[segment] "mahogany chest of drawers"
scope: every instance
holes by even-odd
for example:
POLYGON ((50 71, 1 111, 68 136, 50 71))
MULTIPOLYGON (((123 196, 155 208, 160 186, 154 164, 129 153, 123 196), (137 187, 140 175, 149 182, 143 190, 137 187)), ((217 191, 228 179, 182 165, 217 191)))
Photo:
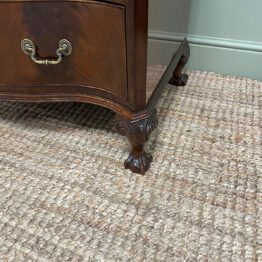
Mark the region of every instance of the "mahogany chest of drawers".
POLYGON ((144 174, 149 168, 153 157, 144 151, 144 144, 149 138, 150 134, 157 126, 157 113, 155 107, 163 88, 169 83, 175 85, 185 85, 187 81, 187 75, 181 73, 189 57, 189 45, 185 39, 175 53, 160 80, 153 90, 149 91, 146 84, 147 72, 148 16, 148 0, 67 0, 63 1, 53 0, 19 0, 5 1, 1 0, 0 5, 0 58, 0 99, 4 100, 37 102, 52 101, 74 101, 92 103, 106 107, 116 112, 119 116, 117 127, 121 134, 126 135, 131 145, 130 156, 125 162, 125 166, 134 172, 144 174))

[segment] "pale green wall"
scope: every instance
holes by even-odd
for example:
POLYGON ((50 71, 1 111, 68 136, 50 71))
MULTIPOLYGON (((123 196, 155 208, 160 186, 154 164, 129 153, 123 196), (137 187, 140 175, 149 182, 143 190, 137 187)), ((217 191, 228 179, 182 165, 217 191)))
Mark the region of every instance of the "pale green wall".
POLYGON ((150 7, 149 58, 150 62, 155 63, 167 63, 170 55, 184 35, 187 34, 192 48, 192 55, 188 67, 192 69, 211 71, 226 74, 244 76, 262 80, 262 31, 261 22, 262 0, 149 0, 150 7))

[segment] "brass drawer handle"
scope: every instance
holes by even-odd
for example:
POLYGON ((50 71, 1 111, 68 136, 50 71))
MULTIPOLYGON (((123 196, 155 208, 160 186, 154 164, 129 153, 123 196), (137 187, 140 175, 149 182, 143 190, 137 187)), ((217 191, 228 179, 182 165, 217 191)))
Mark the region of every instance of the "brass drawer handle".
POLYGON ((56 51, 57 58, 47 59, 37 57, 36 52, 36 48, 33 42, 29 39, 23 39, 21 42, 21 47, 23 51, 26 55, 30 56, 32 61, 37 64, 51 65, 55 65, 60 63, 62 60, 63 56, 67 56, 71 55, 72 51, 72 46, 70 42, 68 40, 64 39, 60 40, 59 43, 59 47, 56 51))

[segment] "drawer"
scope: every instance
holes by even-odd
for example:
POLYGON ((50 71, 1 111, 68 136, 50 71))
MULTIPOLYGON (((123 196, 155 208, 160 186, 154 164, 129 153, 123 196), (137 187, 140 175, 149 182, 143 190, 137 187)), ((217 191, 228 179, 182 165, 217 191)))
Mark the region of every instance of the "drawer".
POLYGON ((13 86, 25 91, 44 92, 78 92, 101 93, 117 97, 122 100, 127 100, 127 72, 125 26, 125 11, 124 6, 96 1, 74 2, 70 1, 28 2, 0 2, 0 26, 1 30, 0 53, 0 79, 1 89, 8 87, 10 92, 13 86), (62 62, 56 65, 40 65, 33 62, 22 50, 20 45, 22 39, 31 39, 37 49, 37 55, 42 58, 56 57, 56 52, 60 39, 68 39, 72 45, 72 55, 63 57, 62 62))

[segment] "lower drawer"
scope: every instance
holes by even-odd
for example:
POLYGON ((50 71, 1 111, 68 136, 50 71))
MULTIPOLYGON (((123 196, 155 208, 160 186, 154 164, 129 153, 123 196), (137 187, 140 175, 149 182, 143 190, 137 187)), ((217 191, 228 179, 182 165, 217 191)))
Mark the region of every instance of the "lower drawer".
POLYGON ((11 93, 13 86, 29 92, 42 92, 43 90, 52 92, 56 89, 65 92, 74 88, 82 92, 101 92, 110 96, 115 96, 122 100, 127 99, 127 78, 125 28, 125 11, 123 6, 96 1, 75 2, 57 1, 48 2, 0 2, 0 26, 1 30, 0 53, 0 82, 1 88, 8 88, 11 93), (72 45, 72 54, 62 59, 61 63, 54 65, 40 65, 35 63, 22 51, 20 43, 25 38, 32 40, 36 47, 38 57, 46 59, 55 58, 60 39, 68 39, 72 45))

